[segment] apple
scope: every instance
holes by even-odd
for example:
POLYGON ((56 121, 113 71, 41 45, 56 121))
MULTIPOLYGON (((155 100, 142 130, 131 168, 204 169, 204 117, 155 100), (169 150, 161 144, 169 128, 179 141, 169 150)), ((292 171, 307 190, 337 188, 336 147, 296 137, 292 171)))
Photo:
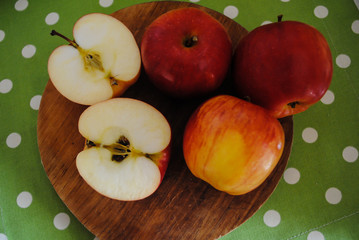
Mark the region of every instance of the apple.
POLYGON ((48 61, 48 72, 51 80, 57 90, 65 97, 73 102, 85 105, 90 105, 121 95, 126 91, 128 87, 135 83, 139 76, 141 65, 141 59, 140 52, 134 37, 128 28, 121 22, 115 18, 109 15, 98 13, 91 13, 80 18, 75 24, 73 30, 73 35, 75 40, 71 40, 59 33, 53 30, 50 35, 56 35, 61 37, 68 41, 70 45, 63 45, 56 48, 51 54, 48 61))
POLYGON ((185 161, 190 171, 197 177, 208 183, 218 190, 225 192, 232 195, 241 195, 251 191, 258 187, 266 179, 276 166, 283 152, 285 138, 283 128, 277 119, 269 115, 267 111, 261 107, 233 96, 225 95, 220 95, 211 98, 198 107, 188 120, 185 129, 183 141, 183 150, 185 161))
POLYGON ((224 26, 209 14, 199 9, 190 7, 186 7, 169 11, 161 15, 152 22, 147 28, 141 41, 141 53, 144 69, 150 81, 159 89, 171 97, 180 98, 187 98, 201 96, 210 93, 219 87, 223 81, 229 68, 232 55, 232 42, 224 26))
POLYGON ((314 104, 319 101, 329 88, 331 82, 333 69, 331 52, 327 42, 323 35, 315 28, 307 24, 295 21, 282 21, 282 16, 279 16, 277 22, 261 26, 253 30, 241 40, 235 52, 234 63, 234 76, 236 88, 240 98, 249 98, 251 102, 259 105, 269 110, 271 115, 278 118, 296 114, 304 111, 314 104))
POLYGON ((114 98, 93 105, 87 108, 80 116, 78 124, 79 132, 86 140, 85 148, 76 156, 76 165, 80 175, 91 187, 99 193, 109 198, 126 201, 132 201, 142 199, 147 197, 156 191, 162 181, 166 171, 170 156, 171 129, 165 117, 156 109, 150 105, 142 101, 129 98, 114 98))

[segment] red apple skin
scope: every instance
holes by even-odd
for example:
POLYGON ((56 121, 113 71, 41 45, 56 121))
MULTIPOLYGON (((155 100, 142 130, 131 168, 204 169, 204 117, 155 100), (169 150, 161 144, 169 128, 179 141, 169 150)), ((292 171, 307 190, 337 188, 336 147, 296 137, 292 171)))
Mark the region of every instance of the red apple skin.
POLYGON ((172 10, 160 16, 149 25, 144 34, 141 43, 141 52, 143 65, 146 73, 150 80, 156 87, 164 92, 168 95, 177 98, 187 98, 204 95, 213 91, 219 87, 225 78, 230 65, 232 54, 232 42, 226 30, 221 23, 205 12, 195 8, 183 8, 172 10), (199 39, 192 47, 185 47, 185 41, 195 36, 199 39))
POLYGON ((240 97, 249 98, 251 102, 259 105, 269 110, 270 114, 276 118, 280 118, 302 112, 320 100, 329 88, 331 82, 333 69, 331 52, 327 42, 323 35, 315 28, 304 23, 293 21, 278 22, 261 26, 252 31, 240 41, 235 53, 234 66, 234 75, 236 88, 240 97))
POLYGON ((227 95, 219 95, 208 100, 201 105, 196 110, 191 116, 185 128, 183 143, 183 152, 186 163, 191 172, 197 177, 205 181, 217 189, 228 193, 232 195, 241 195, 251 191, 259 186, 269 175, 277 164, 282 154, 284 146, 284 132, 282 127, 277 119, 269 115, 266 110, 261 107, 235 97, 227 95))
POLYGON ((165 175, 168 166, 169 160, 170 162, 171 150, 171 144, 169 144, 160 154, 160 156, 158 160, 155 160, 155 162, 159 169, 161 174, 161 183, 165 175))

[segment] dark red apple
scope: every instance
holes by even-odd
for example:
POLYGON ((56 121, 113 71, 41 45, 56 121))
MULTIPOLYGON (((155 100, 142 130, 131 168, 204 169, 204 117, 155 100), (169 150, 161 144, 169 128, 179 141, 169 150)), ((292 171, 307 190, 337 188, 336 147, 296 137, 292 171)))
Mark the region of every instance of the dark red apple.
POLYGON ((189 97, 198 96, 212 92, 220 86, 226 75, 231 62, 232 50, 232 42, 224 26, 209 14, 199 9, 193 8, 180 8, 168 12, 161 15, 150 24, 144 33, 141 44, 141 54, 145 71, 151 82, 159 89, 171 96, 184 98, 189 97))
POLYGON ((261 26, 253 30, 241 40, 235 52, 234 69, 235 84, 240 97, 249 98, 251 102, 259 105, 269 110, 270 114, 275 117, 279 118, 299 113, 304 111, 312 105, 320 100, 329 88, 331 82, 333 69, 331 52, 327 42, 323 35, 315 28, 307 24, 295 21, 281 21, 281 16, 278 16, 278 22, 261 26))

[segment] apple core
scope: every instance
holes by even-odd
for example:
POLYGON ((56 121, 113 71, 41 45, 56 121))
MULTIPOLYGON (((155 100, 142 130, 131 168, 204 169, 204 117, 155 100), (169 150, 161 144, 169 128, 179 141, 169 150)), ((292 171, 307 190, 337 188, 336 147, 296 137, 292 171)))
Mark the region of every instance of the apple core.
POLYGON ((88 148, 97 147, 106 149, 110 151, 112 155, 111 160, 113 161, 120 162, 130 156, 143 156, 151 160, 157 165, 159 165, 158 164, 157 160, 160 158, 160 154, 152 154, 144 153, 135 149, 131 146, 130 142, 125 136, 121 136, 117 142, 109 145, 96 143, 88 139, 86 139, 86 146, 85 146, 88 150, 88 148))
POLYGON ((52 30, 50 34, 53 36, 58 36, 64 39, 70 43, 70 45, 77 49, 83 58, 84 62, 85 69, 89 71, 90 70, 94 71, 96 69, 101 71, 104 72, 104 69, 102 64, 101 55, 98 53, 94 51, 86 50, 82 49, 74 40, 70 40, 70 39, 54 30, 52 30))

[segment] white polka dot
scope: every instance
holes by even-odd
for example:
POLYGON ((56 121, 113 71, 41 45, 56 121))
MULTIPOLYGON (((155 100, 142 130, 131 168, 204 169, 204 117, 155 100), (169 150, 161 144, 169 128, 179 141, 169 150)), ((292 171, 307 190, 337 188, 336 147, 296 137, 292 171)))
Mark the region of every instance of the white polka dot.
POLYGON ((317 231, 313 231, 309 233, 307 237, 307 240, 325 240, 324 236, 321 232, 317 231))
POLYGON ((17 133, 14 132, 9 135, 8 136, 6 140, 6 143, 9 148, 15 148, 19 146, 21 142, 21 135, 17 133))
POLYGON ((0 240, 8 240, 7 236, 5 234, 1 233, 0 234, 0 240))
POLYGON ((22 50, 22 56, 25 58, 29 58, 33 57, 36 52, 36 47, 34 45, 30 44, 26 45, 22 50))
POLYGON ((305 142, 309 143, 313 143, 317 140, 318 136, 318 134, 316 130, 314 128, 308 127, 309 128, 305 128, 302 133, 302 137, 305 142))
POLYGON ((265 25, 272 23, 271 21, 265 21, 261 23, 262 26, 265 25))
POLYGON ((236 18, 237 17, 239 12, 237 7, 231 5, 224 8, 224 15, 232 19, 236 18))
POLYGON ((59 20, 59 14, 55 12, 52 12, 50 13, 46 16, 45 21, 47 25, 52 25, 56 24, 59 20))
POLYGON ((18 195, 16 200, 17 204, 20 208, 27 208, 31 205, 32 201, 32 196, 29 192, 23 191, 25 192, 22 192, 18 195))
POLYGON ((332 91, 328 90, 327 91, 323 97, 322 97, 320 101, 324 104, 328 105, 333 103, 335 99, 334 93, 332 91))
POLYGON ((264 214, 263 219, 264 223, 268 226, 270 227, 274 227, 278 226, 281 220, 280 214, 277 211, 273 210, 269 210, 264 214))
POLYGON ((355 20, 355 22, 354 20, 351 26, 352 31, 357 34, 359 34, 359 20, 355 20))
POLYGON ((35 95, 37 96, 32 97, 30 101, 30 105, 32 109, 37 110, 39 109, 40 104, 42 96, 40 95, 35 95))
POLYGON ((356 161, 358 158, 358 151, 355 147, 351 146, 349 146, 345 148, 344 149, 342 153, 342 157, 343 155, 344 160, 351 163, 356 161))
POLYGON ((317 6, 314 10, 314 15, 317 17, 322 19, 323 18, 327 17, 328 15, 328 9, 324 6, 317 6))
POLYGON ((104 7, 108 7, 112 5, 113 4, 113 0, 99 0, 99 2, 100 6, 104 7))
POLYGON ((283 2, 289 2, 291 0, 280 0, 283 2))
POLYGON ((70 222, 70 218, 68 214, 64 213, 58 213, 54 218, 53 223, 55 227, 59 230, 63 230, 67 228, 69 226, 70 222))
POLYGON ((289 184, 295 184, 299 181, 300 177, 300 172, 295 168, 290 168, 286 169, 283 175, 284 180, 289 184))
POLYGON ((336 61, 337 66, 341 68, 346 68, 350 66, 351 62, 351 60, 349 56, 345 54, 341 54, 337 56, 336 61))
POLYGON ((6 93, 10 92, 13 86, 13 84, 11 80, 9 79, 3 79, 0 83, 0 92, 5 94, 6 93))
POLYGON ((18 11, 22 11, 24 10, 28 7, 28 3, 29 4, 27 0, 18 0, 15 4, 15 9, 18 11))
POLYGON ((190 0, 190 2, 199 2, 201 0, 190 0))
POLYGON ((4 40, 5 36, 5 32, 2 30, 0 30, 0 42, 4 40))
POLYGON ((333 204, 337 204, 341 201, 342 197, 342 194, 340 190, 334 187, 330 188, 326 191, 325 196, 325 197, 328 202, 328 203, 333 204))

